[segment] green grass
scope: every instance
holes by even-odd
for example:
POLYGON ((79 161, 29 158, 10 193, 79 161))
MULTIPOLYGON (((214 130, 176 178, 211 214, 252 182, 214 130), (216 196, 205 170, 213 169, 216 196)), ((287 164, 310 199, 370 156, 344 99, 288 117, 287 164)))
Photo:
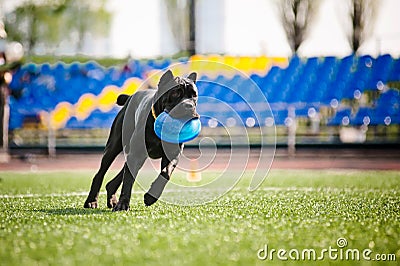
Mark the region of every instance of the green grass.
MULTIPOLYGON (((233 190, 218 200, 205 205, 194 207, 177 206, 159 202, 151 207, 144 207, 143 194, 136 186, 131 203, 131 211, 114 213, 105 208, 105 195, 100 196, 101 209, 87 210, 81 207, 86 196, 67 193, 88 191, 93 172, 40 172, 36 173, 0 172, 0 265, 196 265, 268 265, 270 260, 261 261, 257 257, 257 251, 267 244, 269 249, 314 249, 319 251, 330 246, 337 249, 336 240, 343 236, 348 242, 347 248, 364 250, 369 247, 373 252, 371 256, 378 253, 395 254, 397 262, 388 263, 394 266, 400 259, 400 173, 392 171, 344 171, 273 170, 258 191, 248 193, 249 175, 245 176, 233 190)), ((353 265, 356 261, 329 260, 327 254, 324 260, 313 263, 317 265, 337 262, 353 265)), ((216 173, 203 173, 203 180, 212 179, 216 173)), ((184 179, 184 175, 176 173, 175 180, 184 179)), ((284 263, 275 256, 273 262, 280 264, 284 263)), ((359 263, 368 265, 373 263, 361 260, 359 263)), ((308 260, 301 260, 302 264, 309 264, 308 260)), ((154 179, 153 174, 143 173, 154 179)), ((292 260, 290 264, 299 264, 292 260)))

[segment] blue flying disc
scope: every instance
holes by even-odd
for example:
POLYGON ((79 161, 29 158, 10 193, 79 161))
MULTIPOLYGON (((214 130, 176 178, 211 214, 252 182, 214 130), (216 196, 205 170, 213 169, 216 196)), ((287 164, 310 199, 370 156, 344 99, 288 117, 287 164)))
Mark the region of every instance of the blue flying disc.
POLYGON ((154 130, 157 136, 162 140, 166 142, 175 143, 183 143, 192 140, 198 136, 201 130, 201 124, 200 119, 196 118, 189 120, 183 120, 172 118, 167 112, 162 112, 156 119, 154 125, 154 130))

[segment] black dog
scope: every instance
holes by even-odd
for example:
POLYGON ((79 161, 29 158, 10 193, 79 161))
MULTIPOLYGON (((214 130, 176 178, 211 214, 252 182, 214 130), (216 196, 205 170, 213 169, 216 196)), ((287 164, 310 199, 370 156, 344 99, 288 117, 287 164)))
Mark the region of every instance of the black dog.
POLYGON ((124 149, 126 156, 126 161, 122 170, 106 185, 107 195, 107 206, 115 211, 128 210, 131 196, 132 187, 138 172, 148 157, 155 159, 161 158, 161 172, 148 191, 144 196, 144 203, 149 206, 156 202, 160 197, 176 166, 184 144, 174 144, 165 142, 158 138, 154 131, 154 123, 157 116, 164 111, 168 112, 172 117, 187 120, 199 117, 196 108, 198 95, 196 84, 197 73, 192 73, 186 78, 174 77, 169 69, 161 77, 157 89, 148 89, 139 91, 131 96, 121 94, 116 102, 120 105, 124 105, 114 120, 102 159, 100 168, 93 179, 89 194, 84 204, 84 208, 98 208, 98 195, 106 172, 118 154, 124 149), (123 183, 120 197, 118 203, 115 195, 121 183, 123 183))

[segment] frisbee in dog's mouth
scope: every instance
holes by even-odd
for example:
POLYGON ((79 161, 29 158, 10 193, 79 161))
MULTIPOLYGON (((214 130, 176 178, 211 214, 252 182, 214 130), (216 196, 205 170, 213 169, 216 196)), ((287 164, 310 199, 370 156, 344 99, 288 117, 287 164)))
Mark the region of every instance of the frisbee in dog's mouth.
POLYGON ((169 114, 164 111, 156 119, 154 125, 154 130, 157 136, 162 140, 166 142, 175 143, 182 143, 187 142, 192 140, 198 136, 201 130, 201 123, 199 118, 195 118, 188 120, 183 120, 172 118, 169 114))

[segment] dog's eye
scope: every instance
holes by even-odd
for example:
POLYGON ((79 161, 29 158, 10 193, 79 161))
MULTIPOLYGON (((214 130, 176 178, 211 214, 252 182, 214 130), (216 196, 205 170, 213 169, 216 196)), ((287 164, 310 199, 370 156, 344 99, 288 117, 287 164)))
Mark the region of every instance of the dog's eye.
POLYGON ((171 92, 171 97, 173 98, 177 98, 181 97, 182 93, 182 91, 180 90, 175 90, 171 92))

